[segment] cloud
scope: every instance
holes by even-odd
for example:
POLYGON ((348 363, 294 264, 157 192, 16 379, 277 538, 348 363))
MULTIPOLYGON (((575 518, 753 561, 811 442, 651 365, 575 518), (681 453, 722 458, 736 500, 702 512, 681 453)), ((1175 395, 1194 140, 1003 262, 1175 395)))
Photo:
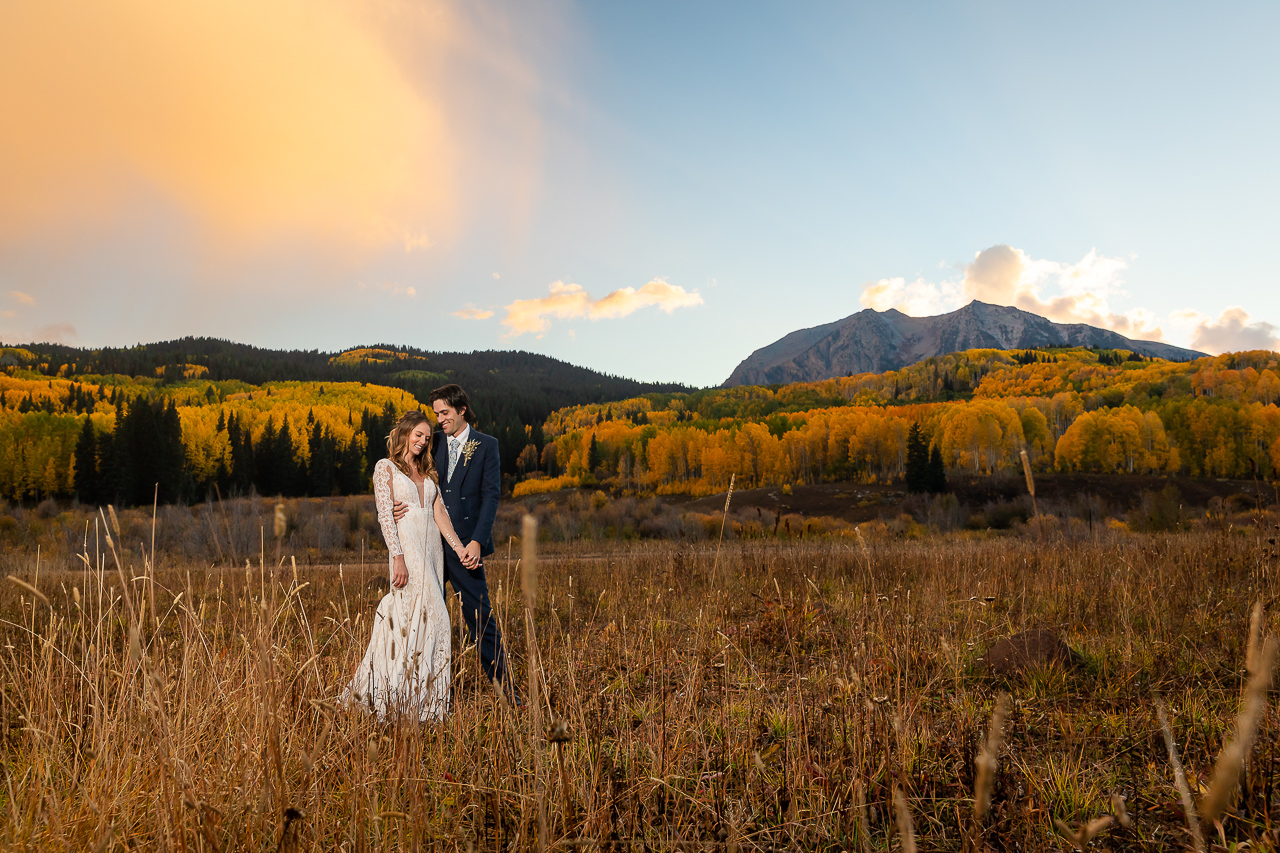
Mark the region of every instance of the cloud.
POLYGON ((703 299, 697 291, 685 291, 683 287, 655 279, 638 288, 627 287, 616 290, 597 300, 592 298, 580 285, 558 281, 549 285, 549 296, 540 298, 516 301, 506 306, 507 313, 501 323, 507 327, 506 338, 528 333, 543 334, 550 328, 550 318, 566 319, 583 318, 594 320, 622 318, 644 307, 656 307, 669 314, 678 308, 703 304, 703 299))
POLYGON ((420 249, 426 250, 436 244, 424 233, 417 234, 405 234, 403 239, 405 253, 407 254, 420 249))
POLYGON ((451 314, 463 319, 476 320, 483 320, 488 319, 493 316, 494 311, 481 309, 469 305, 451 314))
POLYGON ((638 289, 628 287, 617 290, 592 304, 590 308, 590 319, 613 318, 624 317, 643 307, 655 306, 670 315, 676 308, 693 306, 703 304, 703 298, 696 292, 686 292, 682 287, 671 285, 661 280, 652 280, 638 289))
POLYGON ((159 199, 187 214, 203 239, 222 250, 319 240, 336 249, 367 249, 403 245, 407 252, 454 238, 469 214, 476 183, 525 205, 540 172, 539 80, 516 45, 523 12, 479 9, 455 0, 421 0, 415 3, 333 0, 282 3, 236 0, 209 2, 85 4, 72 0, 0 4, 0 103, 5 105, 6 131, 0 137, 0 245, 27 242, 34 236, 65 242, 68 226, 104 234, 137 213, 144 200, 159 199))
POLYGON ((975 253, 974 260, 965 266, 962 279, 934 283, 921 278, 909 282, 899 276, 865 284, 860 301, 863 306, 882 311, 892 307, 912 316, 926 316, 955 310, 974 300, 1019 308, 1061 323, 1083 323, 1116 331, 1133 339, 1164 340, 1164 334, 1153 312, 1141 308, 1120 312, 1111 309, 1110 299, 1127 295, 1123 288, 1123 274, 1129 265, 1124 259, 1102 256, 1093 248, 1076 264, 1034 259, 1021 250, 1002 243, 975 253))
POLYGON ((12 290, 9 295, 22 305, 30 306, 34 305, 36 301, 32 295, 16 290, 12 290))
POLYGON ((860 300, 863 307, 881 311, 895 309, 911 316, 925 316, 954 309, 958 289, 956 283, 944 282, 941 286, 920 278, 908 283, 903 277, 883 279, 865 286, 860 300))
POLYGON ((78 337, 77 330, 72 324, 63 322, 47 325, 36 329, 32 337, 32 343, 48 343, 69 345, 74 343, 78 337))
MULTIPOLYGON (((1223 311, 1216 320, 1192 314, 1198 322, 1191 334, 1192 348, 1215 354, 1232 351, 1265 350, 1280 350, 1280 336, 1276 325, 1263 321, 1253 321, 1245 310, 1239 307, 1232 307, 1223 311)), ((1183 318, 1192 312, 1183 312, 1183 318)))

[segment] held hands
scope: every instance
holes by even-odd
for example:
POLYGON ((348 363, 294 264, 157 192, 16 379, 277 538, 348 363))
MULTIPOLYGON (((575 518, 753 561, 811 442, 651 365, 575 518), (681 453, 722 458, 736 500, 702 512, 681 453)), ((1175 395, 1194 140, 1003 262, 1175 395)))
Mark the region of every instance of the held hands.
POLYGON ((480 544, 473 540, 464 547, 456 550, 459 559, 465 568, 472 570, 478 567, 481 563, 481 551, 480 544))
POLYGON ((397 555, 393 561, 391 584, 398 589, 402 588, 407 584, 408 578, 407 567, 403 555, 397 555))
MULTIPOLYGON (((472 541, 465 546, 454 549, 459 559, 465 568, 472 570, 478 567, 481 563, 481 548, 478 542, 472 541)), ((395 501, 392 510, 394 520, 398 523, 410 509, 409 504, 399 501, 395 501)), ((396 584, 397 587, 403 586, 407 579, 407 570, 405 570, 403 582, 396 584)), ((397 558, 397 566, 404 567, 403 558, 397 558)), ((393 583, 395 577, 393 571, 393 583)))

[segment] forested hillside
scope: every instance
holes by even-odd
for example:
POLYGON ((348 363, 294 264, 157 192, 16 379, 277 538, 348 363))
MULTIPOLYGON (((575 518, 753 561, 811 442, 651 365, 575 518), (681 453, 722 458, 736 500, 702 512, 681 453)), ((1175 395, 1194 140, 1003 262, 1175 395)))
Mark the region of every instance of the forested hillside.
POLYGON ((542 429, 547 442, 539 461, 542 469, 515 487, 520 495, 587 482, 608 481, 622 488, 661 493, 707 494, 724 490, 734 474, 740 487, 843 480, 892 481, 906 473, 909 431, 917 422, 929 447, 938 449, 948 470, 983 475, 1018 469, 1020 451, 1026 449, 1036 470, 1186 474, 1192 476, 1273 478, 1280 469, 1280 356, 1273 352, 1243 352, 1179 363, 1146 358, 1125 351, 1068 348, 1024 351, 974 350, 928 359, 900 370, 782 386, 743 386, 686 393, 647 394, 616 403, 571 407, 553 413, 542 429))
POLYGON ((921 362, 901 370, 791 385, 683 391, 661 390, 521 353, 480 353, 473 363, 389 348, 355 350, 335 356, 286 352, 282 362, 305 378, 271 381, 271 352, 201 341, 208 349, 92 354, 66 349, 73 361, 26 349, 0 349, 0 496, 14 501, 77 496, 84 502, 148 503, 158 482, 160 501, 199 500, 214 491, 302 496, 362 492, 393 420, 443 382, 454 378, 472 389, 483 424, 500 435, 505 473, 522 478, 517 495, 597 482, 634 492, 705 494, 723 490, 735 474, 741 487, 847 480, 893 482, 904 476, 913 424, 949 471, 983 476, 1017 469, 1019 451, 1026 449, 1036 470, 1273 478, 1280 469, 1280 356, 1271 352, 1236 353, 1179 364, 1108 349, 971 350, 921 362), (550 402, 579 394, 576 404, 551 410, 550 402), (105 365, 137 372, 94 373, 105 365), (630 387, 647 393, 608 396, 630 387))
POLYGON ((368 466, 385 452, 383 441, 391 421, 408 407, 425 404, 431 389, 452 381, 468 388, 481 428, 499 437, 504 471, 513 472, 526 445, 542 450, 541 425, 553 410, 569 405, 618 399, 649 391, 682 389, 608 376, 539 355, 521 352, 433 353, 387 346, 355 349, 339 354, 271 351, 212 339, 185 339, 125 349, 86 350, 50 345, 0 348, 0 496, 17 501, 78 495, 85 501, 151 502, 155 482, 161 482, 160 500, 199 499, 212 490, 292 495, 344 493, 366 489, 368 466))

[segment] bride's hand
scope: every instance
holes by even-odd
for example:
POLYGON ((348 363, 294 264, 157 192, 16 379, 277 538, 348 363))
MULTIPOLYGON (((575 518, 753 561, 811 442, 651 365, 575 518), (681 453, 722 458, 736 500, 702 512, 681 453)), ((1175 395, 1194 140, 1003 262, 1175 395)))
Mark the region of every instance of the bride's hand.
POLYGON ((398 589, 402 588, 407 584, 408 576, 407 567, 403 556, 399 555, 394 558, 392 570, 392 576, 391 581, 393 586, 398 589))

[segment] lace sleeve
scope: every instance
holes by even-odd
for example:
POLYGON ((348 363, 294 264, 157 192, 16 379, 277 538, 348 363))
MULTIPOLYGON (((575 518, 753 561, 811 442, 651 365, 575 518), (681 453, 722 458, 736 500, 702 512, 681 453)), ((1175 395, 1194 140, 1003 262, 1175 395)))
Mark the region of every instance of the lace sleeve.
POLYGON ((373 475, 373 488, 378 518, 388 550, 393 557, 404 555, 399 543, 397 529, 392 510, 394 501, 391 485, 392 473, 392 464, 387 458, 376 463, 373 475))

